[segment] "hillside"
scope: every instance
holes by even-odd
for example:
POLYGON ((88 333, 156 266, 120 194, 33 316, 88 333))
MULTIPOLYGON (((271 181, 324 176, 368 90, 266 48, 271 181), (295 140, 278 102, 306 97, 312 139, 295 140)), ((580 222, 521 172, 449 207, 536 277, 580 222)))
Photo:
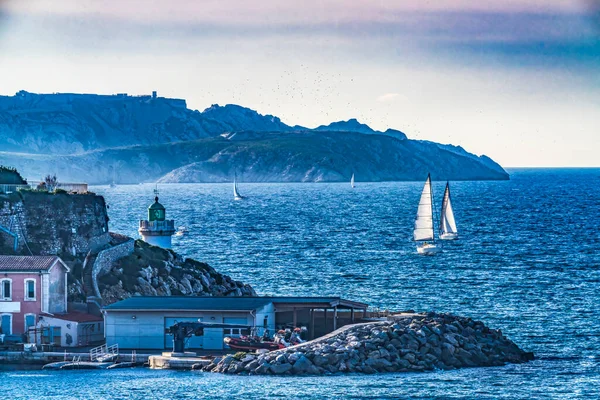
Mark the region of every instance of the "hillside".
POLYGON ((472 155, 460 147, 412 140, 399 130, 376 131, 354 119, 336 122, 313 129, 286 125, 279 118, 236 105, 213 105, 202 112, 189 110, 184 100, 149 96, 64 94, 42 95, 20 92, 13 96, 0 96, 0 164, 16 166, 25 177, 38 178, 54 172, 64 181, 83 181, 93 184, 155 182, 231 182, 235 170, 245 182, 296 182, 347 181, 354 171, 359 181, 422 180, 428 171, 437 179, 466 180, 491 179, 508 179, 508 174, 489 157, 472 155))
POLYGON ((118 181, 125 183, 156 181, 173 183, 178 182, 231 182, 235 170, 244 182, 297 182, 348 181, 353 171, 361 181, 420 180, 430 172, 437 179, 462 180, 491 179, 507 179, 508 175, 498 166, 492 169, 473 155, 465 155, 445 149, 433 143, 408 140, 399 140, 383 135, 363 135, 358 133, 344 132, 263 133, 251 132, 242 132, 231 135, 231 139, 218 137, 150 146, 132 146, 92 152, 71 156, 45 156, 3 155, 11 165, 26 165, 30 174, 39 175, 50 169, 66 180, 85 180, 91 183, 102 183, 110 180, 113 166, 118 166, 118 181))

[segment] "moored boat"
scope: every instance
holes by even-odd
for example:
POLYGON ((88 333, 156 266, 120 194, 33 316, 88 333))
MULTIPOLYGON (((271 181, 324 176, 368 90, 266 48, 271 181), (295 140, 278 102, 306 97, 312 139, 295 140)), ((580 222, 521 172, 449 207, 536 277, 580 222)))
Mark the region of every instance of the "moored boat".
POLYGON ((250 337, 246 336, 242 336, 238 338, 234 337, 224 337, 224 343, 233 349, 240 350, 260 350, 264 349, 270 351, 277 350, 286 347, 282 344, 269 341, 263 341, 258 338, 250 337))

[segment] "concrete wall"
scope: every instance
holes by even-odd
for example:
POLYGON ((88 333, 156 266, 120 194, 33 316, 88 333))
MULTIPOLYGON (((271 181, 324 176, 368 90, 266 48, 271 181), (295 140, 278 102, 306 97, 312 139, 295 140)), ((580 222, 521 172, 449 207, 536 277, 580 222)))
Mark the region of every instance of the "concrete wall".
MULTIPOLYGON (((105 318, 106 344, 110 346, 117 343, 121 349, 146 349, 159 350, 170 349, 170 345, 165 347, 165 318, 200 319, 204 322, 222 323, 224 318, 246 318, 247 324, 251 326, 254 325, 254 318, 250 313, 230 312, 189 312, 185 311, 175 312, 145 311, 132 312, 112 311, 106 311, 105 318)), ((205 329, 204 348, 223 349, 223 329, 205 329)), ((173 343, 170 336, 166 343, 173 343)))
POLYGON ((142 240, 154 246, 157 246, 166 249, 171 249, 172 247, 172 238, 170 235, 166 236, 162 236, 142 235, 142 240))

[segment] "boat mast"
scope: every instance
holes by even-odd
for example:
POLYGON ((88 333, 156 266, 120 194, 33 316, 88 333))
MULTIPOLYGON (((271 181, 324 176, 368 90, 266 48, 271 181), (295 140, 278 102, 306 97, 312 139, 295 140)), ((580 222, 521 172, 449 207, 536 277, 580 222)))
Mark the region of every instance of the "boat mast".
POLYGON ((432 242, 436 243, 435 242, 435 231, 434 206, 433 185, 431 180, 430 173, 428 173, 428 179, 430 186, 430 193, 431 205, 432 225, 432 242))
POLYGON ((439 229, 440 235, 445 233, 444 230, 445 222, 444 224, 446 211, 447 203, 447 194, 449 200, 449 182, 447 182, 442 201, 442 204, 440 218, 439 229))

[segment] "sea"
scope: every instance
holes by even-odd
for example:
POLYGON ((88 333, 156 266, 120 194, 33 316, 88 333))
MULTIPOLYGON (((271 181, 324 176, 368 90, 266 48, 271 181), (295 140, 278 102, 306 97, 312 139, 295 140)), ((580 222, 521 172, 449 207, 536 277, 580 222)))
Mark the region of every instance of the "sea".
MULTIPOLYGON (((423 182, 365 183, 357 172, 355 190, 348 183, 238 183, 244 201, 233 201, 232 184, 158 184, 160 202, 167 208, 167 216, 188 232, 173 238, 174 251, 208 263, 219 271, 253 286, 260 295, 336 296, 368 303, 378 309, 450 312, 484 321, 489 327, 498 328, 525 350, 535 352, 536 360, 526 364, 421 373, 311 377, 254 377, 144 369, 101 371, 0 371, 0 389, 6 398, 107 399, 233 398, 340 399, 414 398, 421 399, 600 399, 600 169, 509 169, 510 181, 450 182, 453 205, 461 239, 443 244, 443 253, 430 257, 417 255, 412 238, 413 223, 423 182)), ((138 220, 146 218, 146 209, 153 201, 155 184, 91 187, 107 199, 111 230, 136 237, 138 220)), ((438 208, 446 182, 434 181, 434 196, 438 208)))

